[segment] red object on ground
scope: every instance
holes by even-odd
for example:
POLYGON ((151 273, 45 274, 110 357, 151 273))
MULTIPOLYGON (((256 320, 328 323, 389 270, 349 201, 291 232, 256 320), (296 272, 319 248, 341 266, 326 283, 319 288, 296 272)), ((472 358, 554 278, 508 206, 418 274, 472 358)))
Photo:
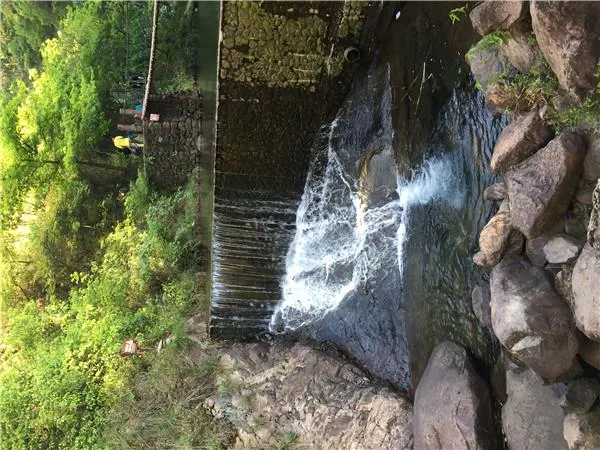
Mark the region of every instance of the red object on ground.
POLYGON ((121 347, 120 351, 120 355, 123 356, 130 356, 136 354, 138 347, 137 343, 135 341, 131 340, 124 340, 121 347))

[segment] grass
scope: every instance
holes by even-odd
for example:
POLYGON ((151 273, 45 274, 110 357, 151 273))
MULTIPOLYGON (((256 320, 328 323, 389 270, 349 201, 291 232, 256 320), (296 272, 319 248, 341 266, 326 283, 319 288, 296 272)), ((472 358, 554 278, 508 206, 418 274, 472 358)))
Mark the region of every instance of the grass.
POLYGON ((117 404, 112 408, 104 443, 109 448, 167 449, 172 448, 207 448, 216 449, 227 448, 235 438, 235 432, 227 423, 214 419, 201 403, 215 391, 215 379, 219 370, 218 359, 215 353, 209 352, 197 361, 186 357, 186 346, 190 344, 183 342, 178 345, 167 347, 162 352, 150 355, 146 359, 147 368, 136 375, 132 380, 130 390, 123 391, 117 404))
MULTIPOLYGON (((512 113, 531 110, 537 107, 547 106, 546 121, 554 128, 557 133, 565 129, 575 127, 582 127, 595 132, 600 132, 600 82, 596 88, 579 102, 565 108, 558 108, 557 104, 561 94, 557 78, 544 60, 541 67, 532 69, 529 73, 510 76, 502 73, 492 90, 503 99, 502 106, 505 112, 512 113)), ((596 70, 596 76, 600 76, 600 64, 596 70)))
POLYGON ((78 272, 71 272, 71 286, 67 297, 61 298, 51 295, 44 299, 14 299, 0 307, 0 425, 1 447, 14 449, 47 448, 67 449, 76 448, 221 448, 233 439, 234 432, 203 409, 202 403, 206 397, 217 392, 215 380, 219 370, 216 353, 205 344, 194 346, 187 336, 186 322, 191 315, 207 311, 208 298, 202 291, 202 282, 194 253, 198 238, 195 223, 197 219, 198 183, 194 177, 184 189, 160 195, 148 188, 146 177, 142 174, 131 186, 125 201, 125 215, 101 241, 99 257, 78 272), (128 358, 119 357, 119 348, 124 339, 135 339, 145 351, 128 358), (161 351, 157 350, 160 342, 166 343, 161 351))
POLYGON ((279 432, 274 434, 274 438, 276 443, 276 450, 291 450, 298 440, 298 436, 296 433, 287 431, 289 432, 279 432))
POLYGON ((510 75, 506 72, 500 74, 494 84, 493 89, 497 96, 503 99, 502 105, 504 110, 508 112, 512 112, 527 111, 543 105, 552 105, 554 100, 558 97, 558 81, 546 63, 542 63, 544 64, 539 68, 534 67, 530 72, 525 74, 519 73, 510 75))

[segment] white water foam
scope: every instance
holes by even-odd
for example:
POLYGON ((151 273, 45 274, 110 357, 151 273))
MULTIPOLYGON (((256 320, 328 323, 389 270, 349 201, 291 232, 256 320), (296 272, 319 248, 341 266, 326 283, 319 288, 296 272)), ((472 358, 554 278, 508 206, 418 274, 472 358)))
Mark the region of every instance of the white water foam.
POLYGON ((408 234, 411 207, 442 199, 458 206, 462 200, 453 187, 453 172, 449 159, 437 159, 429 161, 419 170, 414 173, 410 182, 398 176, 397 183, 397 198, 379 207, 365 209, 360 200, 356 181, 345 170, 336 151, 331 146, 332 136, 337 125, 334 121, 330 131, 326 170, 319 181, 313 166, 309 174, 302 200, 297 213, 297 230, 286 259, 286 274, 283 281, 283 300, 277 307, 269 325, 272 332, 291 331, 308 324, 336 308, 346 296, 385 267, 390 267, 397 263, 397 268, 402 275, 404 260, 403 250, 408 234))
POLYGON ((398 177, 398 188, 399 202, 402 208, 401 222, 396 235, 398 269, 402 278, 405 260, 404 248, 408 235, 411 206, 424 205, 433 201, 440 200, 447 202, 457 210, 464 201, 464 194, 459 192, 456 187, 457 181, 450 158, 446 157, 433 159, 426 162, 419 171, 414 173, 411 181, 409 182, 402 178, 398 177))

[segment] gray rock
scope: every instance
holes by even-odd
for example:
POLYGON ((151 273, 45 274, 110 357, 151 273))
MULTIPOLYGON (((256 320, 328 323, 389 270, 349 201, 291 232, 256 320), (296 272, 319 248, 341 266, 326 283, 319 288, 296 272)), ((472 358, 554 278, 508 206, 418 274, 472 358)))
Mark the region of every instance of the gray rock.
POLYGON ((495 84, 499 77, 509 66, 508 60, 502 55, 497 47, 480 47, 477 51, 469 53, 467 60, 473 75, 475 79, 484 91, 486 91, 495 84))
POLYGON ((558 233, 564 231, 564 221, 559 220, 547 231, 539 236, 526 241, 526 252, 527 256, 533 265, 540 267, 543 267, 547 263, 543 248, 550 239, 558 233))
POLYGON ((596 341, 600 341, 600 289, 598 289, 598 282, 600 279, 600 253, 586 243, 575 265, 572 276, 573 308, 573 312, 577 327, 589 338, 596 341))
POLYGON ((499 182, 494 184, 490 186, 486 187, 483 193, 483 199, 490 201, 501 201, 505 199, 507 194, 506 191, 506 185, 504 181, 499 182))
POLYGON ((478 319, 483 327, 491 327, 490 295, 489 285, 485 284, 481 285, 478 284, 473 288, 471 296, 472 302, 472 307, 475 315, 478 319))
POLYGON ((494 215, 482 230, 479 237, 479 242, 480 250, 483 254, 486 261, 491 265, 497 264, 501 259, 508 245, 510 236, 512 229, 511 217, 510 212, 498 212, 495 216, 494 215))
POLYGON ((586 180, 596 182, 600 176, 600 135, 594 134, 589 136, 588 143, 588 150, 586 156, 584 160, 583 169, 583 176, 586 180))
POLYGON ((572 237, 564 234, 559 234, 552 237, 543 248, 544 256, 549 263, 558 264, 566 263, 574 260, 579 254, 583 246, 581 243, 572 237))
POLYGON ((596 408, 587 414, 570 413, 564 418, 563 431, 564 438, 568 445, 569 450, 598 450, 600 447, 600 408, 596 408))
POLYGON ((544 270, 533 266, 525 260, 504 260, 493 269, 491 276, 491 295, 492 327, 499 340, 511 355, 528 366, 544 379, 554 381, 570 369, 574 361, 578 346, 575 329, 568 306, 554 290, 544 270))
POLYGON ((564 414, 560 406, 560 393, 555 386, 544 386, 541 380, 530 370, 508 370, 506 376, 508 399, 502 409, 502 424, 509 450, 566 450, 567 446, 562 435, 562 427, 564 414))
POLYGON ((413 424, 415 449, 439 450, 453 448, 485 449, 495 447, 494 425, 492 420, 489 389, 484 381, 476 372, 465 349, 451 342, 443 342, 434 349, 416 391, 415 398, 413 424))
POLYGON ((545 147, 516 167, 508 171, 505 178, 510 202, 512 225, 519 230, 529 239, 537 237, 550 228, 567 210, 577 186, 582 162, 585 152, 585 144, 580 136, 572 132, 563 132, 545 147))
POLYGON ((493 2, 483 2, 472 10, 469 16, 474 29, 482 36, 486 35, 497 30, 507 30, 526 13, 526 8, 521 1, 497 1, 493 2))
POLYGON ((493 173, 497 173, 520 163, 549 142, 552 137, 552 130, 542 120, 537 111, 533 111, 516 117, 514 121, 503 130, 494 147, 491 163, 491 169, 493 173))
POLYGON ((586 363, 600 371, 600 343, 593 341, 583 336, 580 339, 579 355, 586 363))
POLYGON ((594 89, 598 80, 595 74, 597 61, 600 56, 600 3, 595 2, 545 1, 532 1, 530 8, 532 20, 532 25, 540 49, 552 69, 557 76, 560 86, 571 96, 575 99, 579 99, 584 95, 594 89))
POLYGON ((588 412, 594 404, 600 393, 600 382, 594 378, 581 378, 573 381, 568 384, 561 400, 561 406, 566 412, 573 413, 584 414, 588 412))
POLYGON ((593 201, 593 194, 595 185, 586 185, 576 190, 575 196, 577 201, 585 205, 592 205, 593 201))
POLYGON ((508 29, 509 38, 507 42, 501 46, 501 52, 514 67, 521 73, 529 73, 535 67, 539 67, 541 63, 540 53, 536 43, 530 42, 531 30, 529 24, 523 21, 508 29))

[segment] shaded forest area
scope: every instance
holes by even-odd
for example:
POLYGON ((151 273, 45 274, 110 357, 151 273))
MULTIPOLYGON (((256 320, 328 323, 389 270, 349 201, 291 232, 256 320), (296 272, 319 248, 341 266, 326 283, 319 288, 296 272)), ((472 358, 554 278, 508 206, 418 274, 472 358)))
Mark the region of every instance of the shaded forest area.
MULTIPOLYGON (((74 448, 163 448, 172 446, 220 448, 226 432, 198 409, 203 391, 191 401, 183 388, 184 380, 197 379, 208 385, 218 367, 209 352, 193 361, 182 358, 188 345, 185 323, 192 314, 204 314, 208 306, 196 253, 200 243, 197 231, 199 194, 198 169, 191 168, 187 185, 168 191, 157 191, 148 181, 153 161, 117 152, 112 146, 120 109, 140 101, 143 89, 128 82, 134 76, 146 76, 153 2, 1 2, 0 7, 0 447, 15 449, 74 448), (135 340, 144 352, 125 358, 118 353, 125 338, 135 340)), ((173 2, 160 4, 154 91, 163 93, 193 89, 214 90, 219 3, 173 2)))

